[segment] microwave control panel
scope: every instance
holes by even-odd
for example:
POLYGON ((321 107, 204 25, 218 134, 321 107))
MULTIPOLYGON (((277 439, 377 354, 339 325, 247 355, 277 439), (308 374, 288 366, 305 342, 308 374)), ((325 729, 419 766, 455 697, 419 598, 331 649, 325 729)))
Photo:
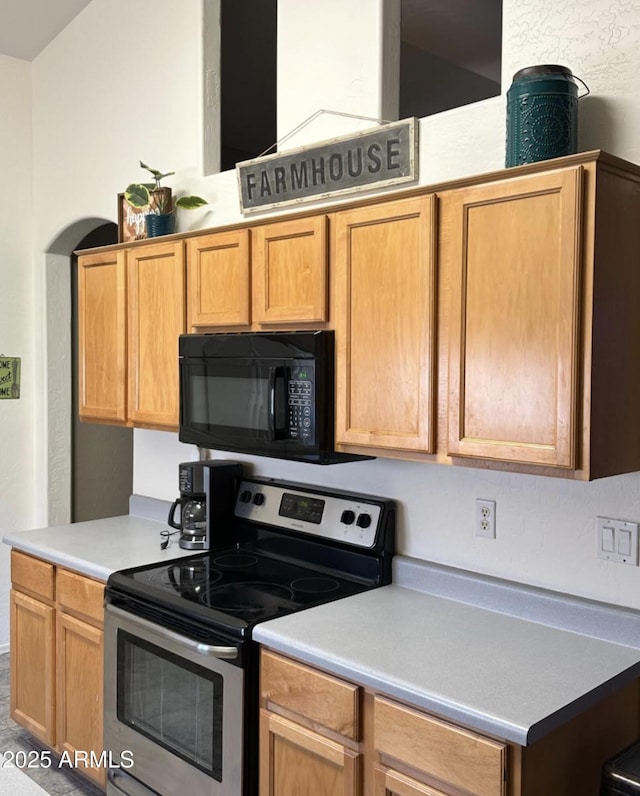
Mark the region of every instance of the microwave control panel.
POLYGON ((291 368, 288 384, 288 393, 287 398, 289 435, 293 439, 297 439, 304 443, 313 443, 315 439, 315 375, 313 363, 304 363, 291 368))

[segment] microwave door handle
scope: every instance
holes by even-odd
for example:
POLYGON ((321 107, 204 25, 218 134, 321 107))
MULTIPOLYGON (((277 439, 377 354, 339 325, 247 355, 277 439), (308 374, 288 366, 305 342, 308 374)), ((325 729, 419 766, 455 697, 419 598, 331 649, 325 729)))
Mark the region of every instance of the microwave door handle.
POLYGON ((271 440, 282 439, 287 438, 289 429, 286 423, 286 403, 287 399, 286 392, 283 394, 285 422, 285 426, 277 427, 277 391, 276 386, 278 378, 286 382, 288 379, 288 367, 281 366, 270 368, 269 379, 269 434, 271 440))

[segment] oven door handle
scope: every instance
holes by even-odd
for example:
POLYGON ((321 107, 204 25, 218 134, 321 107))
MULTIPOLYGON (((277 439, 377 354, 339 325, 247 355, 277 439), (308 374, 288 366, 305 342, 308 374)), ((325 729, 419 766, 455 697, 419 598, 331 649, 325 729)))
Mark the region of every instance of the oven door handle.
POLYGON ((188 638, 142 618, 107 603, 104 609, 113 614, 129 621, 134 621, 151 632, 176 643, 190 648, 201 654, 208 655, 224 660, 234 660, 238 658, 239 654, 238 648, 234 646, 210 645, 188 638))

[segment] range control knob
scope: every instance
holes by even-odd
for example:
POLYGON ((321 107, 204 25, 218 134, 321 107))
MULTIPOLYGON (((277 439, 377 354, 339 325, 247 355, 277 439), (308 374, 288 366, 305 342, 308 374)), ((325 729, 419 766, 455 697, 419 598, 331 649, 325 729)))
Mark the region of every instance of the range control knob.
POLYGON ((368 513, 363 513, 358 515, 357 521, 356 523, 358 527, 363 528, 368 528, 371 524, 371 517, 368 513))
POLYGON ((355 513, 351 510, 347 509, 342 512, 341 518, 341 522, 346 525, 349 525, 353 523, 355 519, 355 513))
POLYGON ((244 503, 248 503, 251 501, 252 495, 251 491, 249 490, 243 490, 240 494, 239 500, 244 503))
POLYGON ((253 499, 253 503, 258 506, 263 504, 265 500, 265 497, 263 493, 258 492, 254 495, 253 499))

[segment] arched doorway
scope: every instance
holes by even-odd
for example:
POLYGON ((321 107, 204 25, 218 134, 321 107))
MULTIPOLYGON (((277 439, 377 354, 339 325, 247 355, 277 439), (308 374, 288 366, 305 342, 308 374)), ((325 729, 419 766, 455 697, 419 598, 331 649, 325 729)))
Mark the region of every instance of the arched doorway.
POLYGON ((117 226, 109 220, 91 218, 76 222, 62 231, 50 245, 45 256, 46 294, 47 468, 47 495, 48 525, 57 525, 128 513, 128 500, 132 490, 133 446, 133 433, 131 429, 79 422, 77 406, 77 343, 76 339, 77 271, 74 251, 117 242, 117 226))

